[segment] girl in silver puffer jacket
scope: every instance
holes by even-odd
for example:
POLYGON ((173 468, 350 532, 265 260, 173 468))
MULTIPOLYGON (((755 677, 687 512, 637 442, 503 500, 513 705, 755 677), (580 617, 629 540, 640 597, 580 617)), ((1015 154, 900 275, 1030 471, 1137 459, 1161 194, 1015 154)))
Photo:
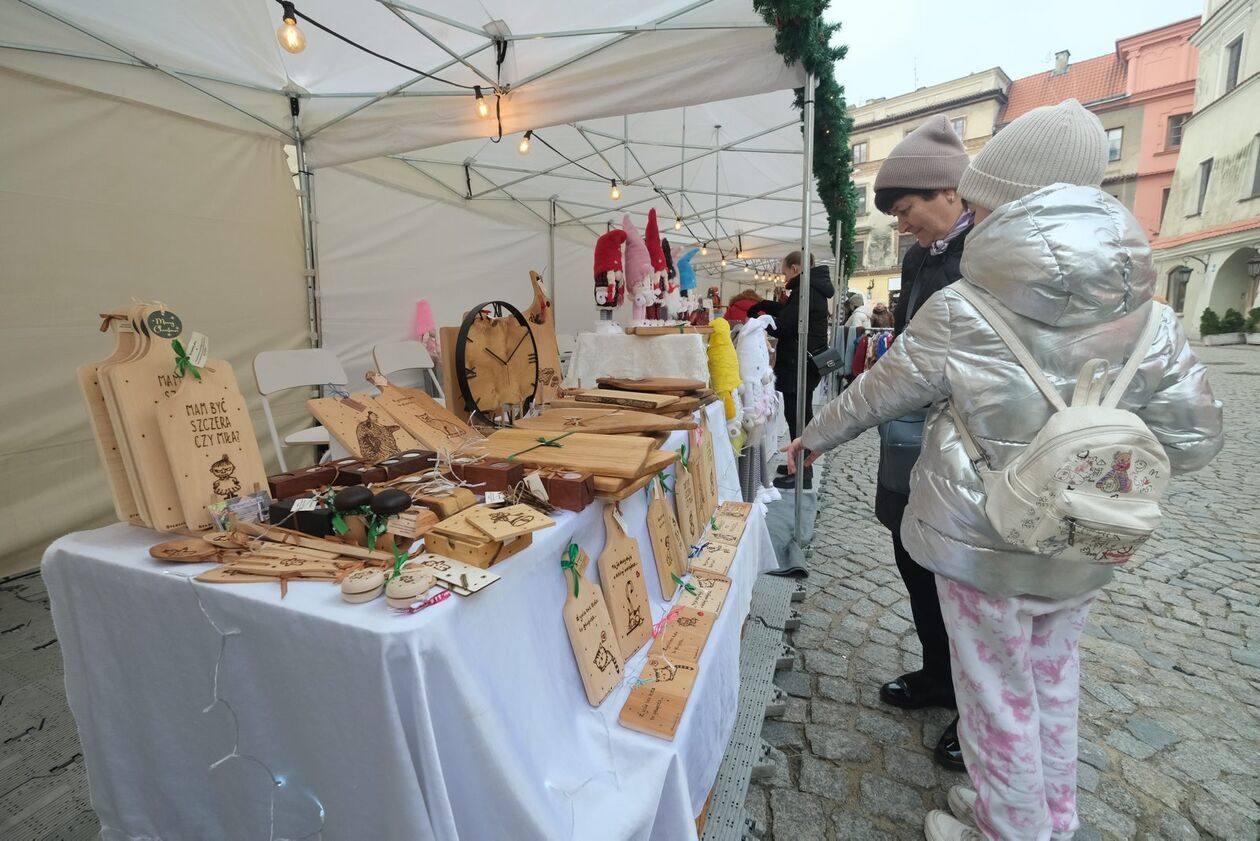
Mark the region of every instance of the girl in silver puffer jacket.
MULTIPOLYGON (((930 813, 924 829, 931 840, 1070 838, 1079 825, 1075 805, 1079 664, 1078 641, 1094 596, 1112 577, 1112 567, 1055 560, 1006 544, 987 519, 984 488, 946 408, 951 401, 997 469, 1021 452, 1054 410, 991 326, 954 287, 934 294, 878 364, 820 412, 789 450, 789 461, 802 446, 816 455, 850 440, 866 429, 930 404, 921 455, 914 469, 901 538, 914 559, 936 573, 943 614, 949 631, 963 752, 975 791, 956 787, 948 799, 957 819, 943 812, 930 813)), ((1098 119, 1071 100, 1058 106, 1036 109, 1003 129, 972 162, 958 190, 978 214, 962 262, 963 280, 1002 315, 1069 403, 1077 373, 1088 359, 1105 358, 1115 371, 1124 364, 1149 318, 1151 306, 1160 308, 1161 325, 1119 407, 1137 413, 1164 446, 1175 473, 1206 466, 1223 445, 1222 410, 1171 309, 1152 300, 1155 274, 1148 242, 1130 211, 1098 187, 1106 164, 1106 138, 1098 119)))

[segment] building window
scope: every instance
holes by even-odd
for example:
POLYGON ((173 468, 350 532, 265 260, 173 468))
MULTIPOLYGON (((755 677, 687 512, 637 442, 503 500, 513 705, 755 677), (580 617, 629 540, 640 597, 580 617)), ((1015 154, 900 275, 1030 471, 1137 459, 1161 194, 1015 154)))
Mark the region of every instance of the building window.
POLYGON ((1243 198, 1250 198, 1260 196, 1260 133, 1253 138, 1252 145, 1252 153, 1251 157, 1252 165, 1252 170, 1251 187, 1249 195, 1243 198))
POLYGON ((868 142, 855 143, 852 147, 852 157, 854 166, 868 161, 868 142))
POLYGON ((865 184, 856 185, 858 193, 856 207, 856 216, 864 216, 868 214, 867 201, 868 190, 865 184))
POLYGON ((1164 188, 1162 192, 1161 205, 1161 210, 1159 219, 1160 229, 1162 226, 1170 196, 1171 188, 1164 188))
POLYGON ((966 121, 964 117, 951 119, 951 124, 954 131, 960 140, 965 139, 965 135, 966 121))
POLYGON ((1228 93, 1238 85, 1241 60, 1242 44, 1242 35, 1226 46, 1226 67, 1224 92, 1228 93))
POLYGON ((857 267, 865 267, 866 239, 855 239, 854 245, 855 251, 855 263, 857 267))
POLYGON ((906 234, 901 234, 898 238, 898 265, 902 263, 911 247, 916 244, 916 237, 906 234))
POLYGON ((1169 299, 1174 310, 1179 315, 1184 313, 1185 304, 1189 282, 1191 275, 1191 270, 1183 265, 1169 272, 1168 289, 1169 299))
POLYGON ((1212 169, 1213 159, 1209 159, 1199 164, 1199 174, 1198 197, 1195 210, 1193 216, 1202 213, 1204 207, 1212 169))
POLYGON ((1168 127, 1166 143, 1166 149, 1172 149, 1177 148, 1181 145, 1185 122, 1189 118, 1190 114, 1179 114, 1170 116, 1168 120, 1168 127))
POLYGON ((1123 128, 1115 128, 1107 131, 1108 149, 1108 162, 1115 162, 1120 160, 1123 140, 1123 128))

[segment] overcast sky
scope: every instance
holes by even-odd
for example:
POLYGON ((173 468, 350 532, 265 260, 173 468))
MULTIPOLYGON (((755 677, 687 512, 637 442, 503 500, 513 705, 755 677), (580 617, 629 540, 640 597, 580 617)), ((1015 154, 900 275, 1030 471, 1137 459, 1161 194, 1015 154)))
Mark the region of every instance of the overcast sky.
POLYGON ((1074 62, 1113 51, 1117 39, 1203 14, 1204 0, 1065 0, 1029 3, 1006 0, 968 0, 958 4, 920 0, 833 0, 826 17, 843 22, 838 39, 849 47, 848 57, 837 65, 837 76, 851 105, 860 105, 870 98, 895 96, 999 65, 1012 79, 1051 69, 1055 51, 1069 49, 1074 62))

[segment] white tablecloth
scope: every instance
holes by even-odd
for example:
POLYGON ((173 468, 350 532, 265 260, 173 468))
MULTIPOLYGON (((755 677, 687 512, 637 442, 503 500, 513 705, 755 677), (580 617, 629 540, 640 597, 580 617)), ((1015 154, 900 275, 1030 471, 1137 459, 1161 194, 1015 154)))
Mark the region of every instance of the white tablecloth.
MULTIPOLYGON (((93 801, 107 839, 456 839, 675 839, 695 837, 694 818, 703 807, 732 729, 737 705, 739 636, 757 574, 774 563, 760 505, 751 519, 732 570, 733 587, 704 652, 698 681, 675 741, 669 742, 622 728, 617 719, 629 690, 624 683, 596 710, 587 703, 560 614, 566 585, 559 566, 562 548, 574 537, 594 559, 605 543, 600 504, 577 514, 559 512, 556 526, 536 534, 533 547, 492 569, 504 578, 471 598, 452 597, 414 616, 393 616, 381 603, 347 605, 329 583, 294 583, 281 601, 277 584, 209 585, 190 580, 204 565, 162 565, 146 556, 155 533, 121 524, 65 537, 50 547, 42 565, 65 662, 67 696, 79 728, 93 801), (233 753, 240 755, 210 770, 211 763, 233 753)), ((645 524, 646 494, 622 503, 626 521, 641 548, 654 622, 665 613, 645 524)), ((737 498, 738 484, 730 448, 718 444, 718 468, 723 499, 737 498)), ((639 674, 647 648, 628 663, 627 675, 639 674)))
POLYGON ((571 388, 595 388, 598 376, 609 376, 629 378, 670 377, 709 381, 706 343, 700 334, 677 334, 654 336, 640 336, 625 334, 579 333, 573 355, 569 362, 564 385, 571 388))

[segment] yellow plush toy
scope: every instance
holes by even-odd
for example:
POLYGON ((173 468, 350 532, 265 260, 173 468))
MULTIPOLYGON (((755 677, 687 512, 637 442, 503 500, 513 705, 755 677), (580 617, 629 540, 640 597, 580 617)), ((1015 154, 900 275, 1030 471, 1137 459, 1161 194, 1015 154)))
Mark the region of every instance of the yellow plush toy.
POLYGON ((737 420, 737 406, 733 394, 741 384, 738 358, 732 341, 730 324, 723 318, 716 318, 711 323, 713 330, 708 343, 708 358, 712 388, 723 399, 727 421, 737 420))

